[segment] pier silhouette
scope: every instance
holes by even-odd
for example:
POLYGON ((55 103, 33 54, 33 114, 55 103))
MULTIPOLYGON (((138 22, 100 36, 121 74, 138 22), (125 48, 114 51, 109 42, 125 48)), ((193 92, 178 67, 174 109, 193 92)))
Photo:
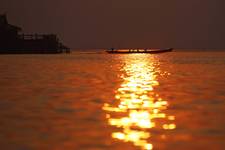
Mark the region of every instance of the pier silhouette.
POLYGON ((70 51, 71 50, 62 43, 60 41, 57 35, 55 34, 26 34, 20 33, 22 30, 22 28, 9 24, 7 18, 7 14, 2 14, 4 15, 0 15, 0 54, 44 54, 65 53, 69 53, 70 51))

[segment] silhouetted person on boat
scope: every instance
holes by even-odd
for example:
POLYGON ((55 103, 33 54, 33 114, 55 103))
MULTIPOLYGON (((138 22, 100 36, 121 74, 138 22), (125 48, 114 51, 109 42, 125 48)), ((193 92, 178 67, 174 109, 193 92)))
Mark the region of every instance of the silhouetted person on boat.
POLYGON ((113 48, 109 49, 113 52, 115 49, 116 48, 113 48))

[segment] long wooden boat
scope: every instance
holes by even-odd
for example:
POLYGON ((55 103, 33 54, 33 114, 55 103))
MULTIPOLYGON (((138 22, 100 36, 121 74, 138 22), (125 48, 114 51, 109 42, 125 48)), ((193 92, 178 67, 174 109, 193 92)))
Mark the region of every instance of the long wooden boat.
POLYGON ((174 49, 172 48, 166 48, 164 49, 114 49, 106 50, 107 53, 114 54, 123 54, 138 53, 147 53, 154 54, 159 53, 170 52, 174 49))

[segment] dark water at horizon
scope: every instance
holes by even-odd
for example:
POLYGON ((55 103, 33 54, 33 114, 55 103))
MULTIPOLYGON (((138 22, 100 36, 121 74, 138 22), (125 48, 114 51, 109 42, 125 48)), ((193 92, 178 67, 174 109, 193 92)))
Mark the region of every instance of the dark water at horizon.
POLYGON ((163 150, 213 150, 223 150, 225 146, 225 57, 225 52, 191 52, 185 51, 160 54, 132 54, 112 55, 99 52, 74 52, 69 55, 0 55, 0 143, 1 149, 14 150, 64 150, 119 150, 123 149, 136 150, 144 149, 163 150))

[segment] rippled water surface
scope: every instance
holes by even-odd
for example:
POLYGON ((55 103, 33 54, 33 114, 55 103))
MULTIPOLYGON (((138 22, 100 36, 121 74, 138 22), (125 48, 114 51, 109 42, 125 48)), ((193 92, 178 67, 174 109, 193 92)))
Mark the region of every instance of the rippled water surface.
POLYGON ((101 53, 76 53, 69 55, 0 55, 0 143, 1 149, 18 150, 106 150, 189 150, 213 150, 223 150, 225 145, 225 52, 175 52, 160 54, 131 54, 113 55, 101 53))

